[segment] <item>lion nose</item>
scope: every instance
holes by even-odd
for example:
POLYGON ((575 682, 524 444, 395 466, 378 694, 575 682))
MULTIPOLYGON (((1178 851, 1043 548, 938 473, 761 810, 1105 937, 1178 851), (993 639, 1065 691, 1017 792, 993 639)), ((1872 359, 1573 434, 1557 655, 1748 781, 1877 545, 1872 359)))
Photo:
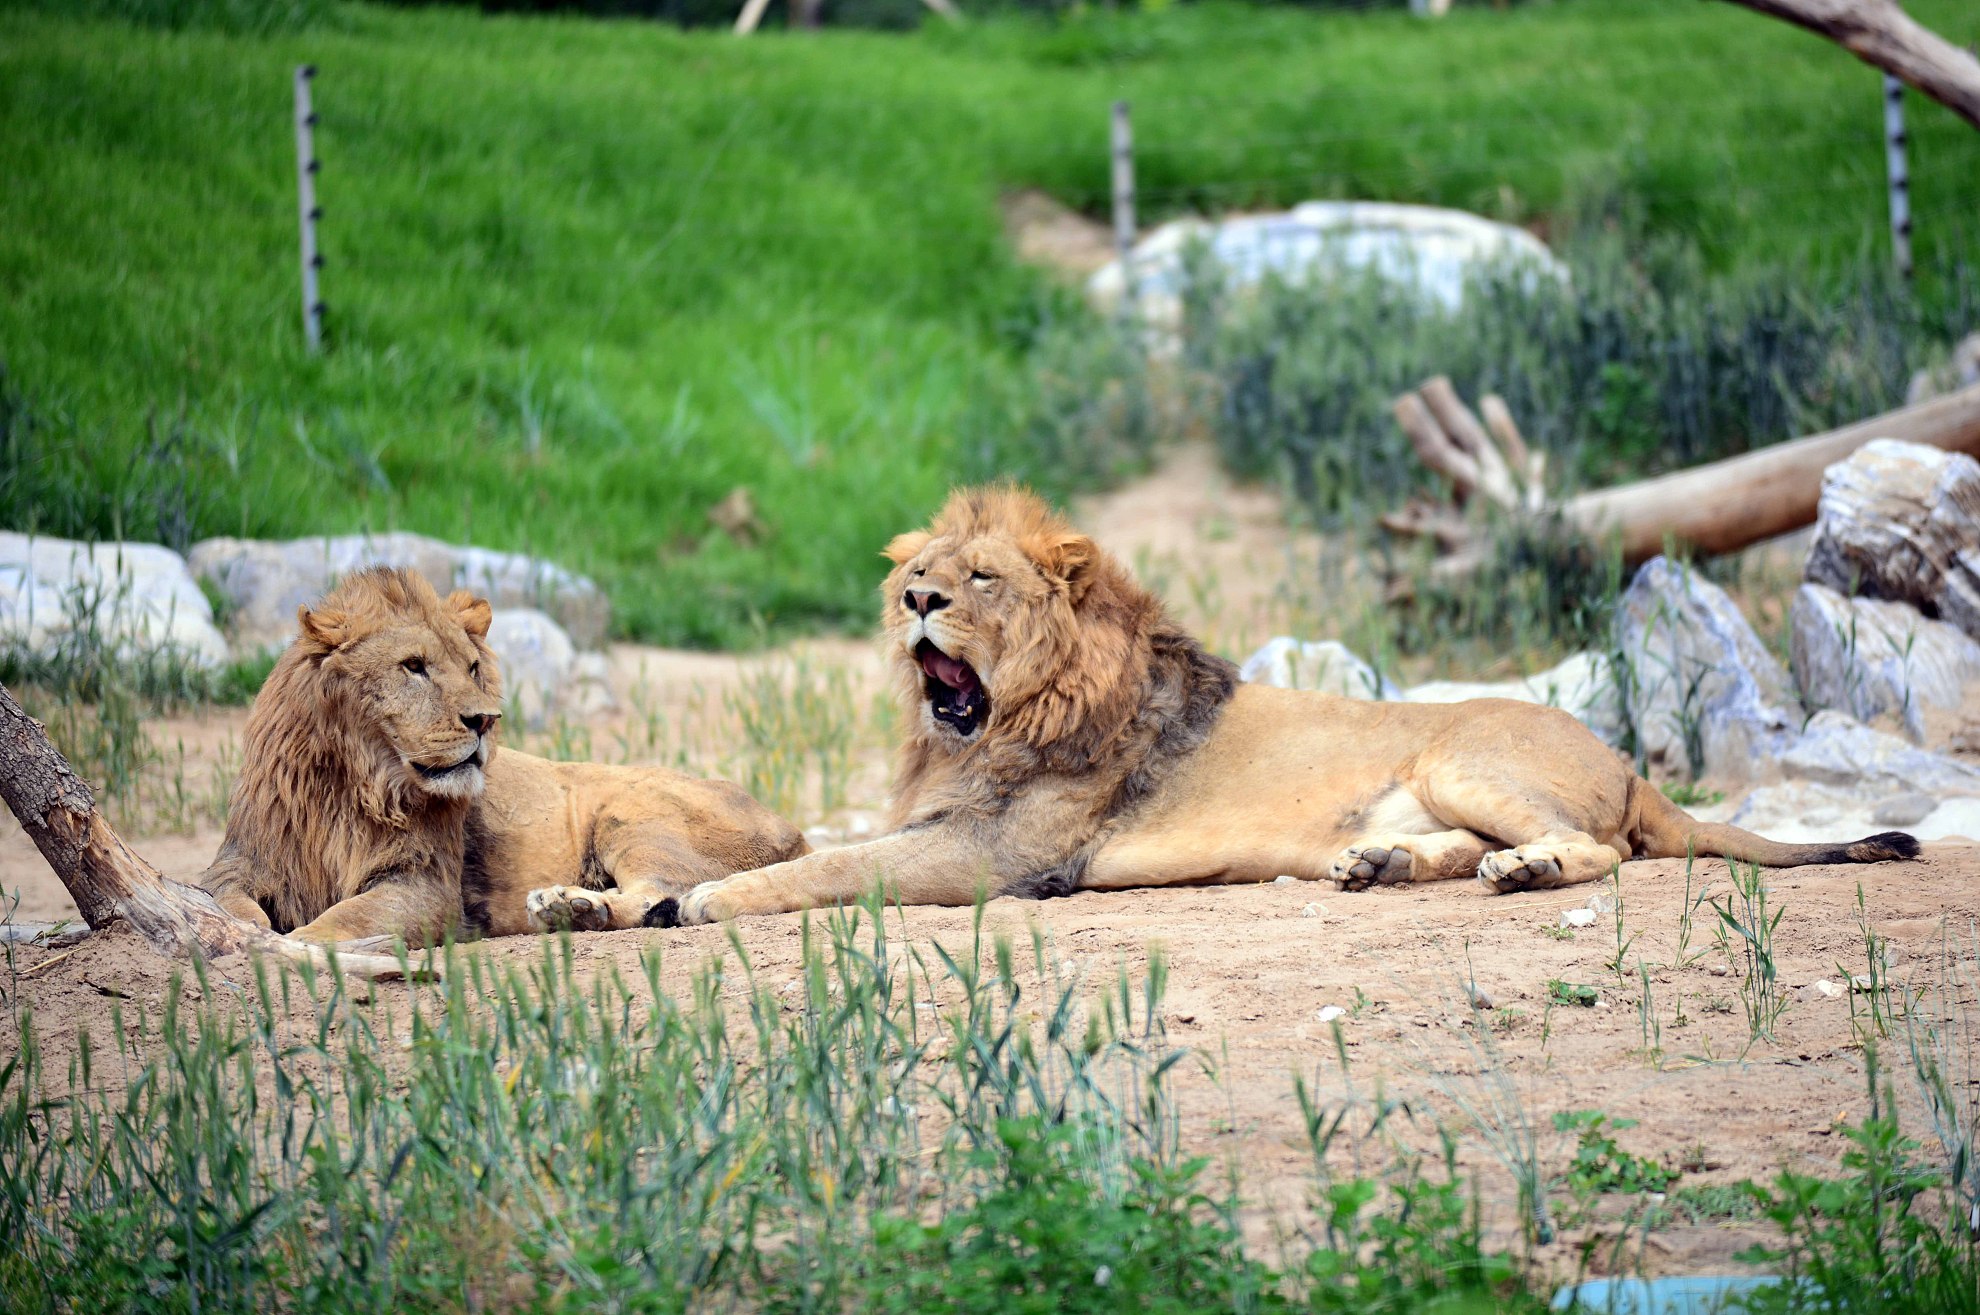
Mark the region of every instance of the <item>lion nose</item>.
POLYGON ((463 725, 478 736, 486 735, 500 717, 500 713, 462 713, 460 719, 463 725))
POLYGON ((951 601, 947 595, 931 590, 908 590, 905 594, 905 603, 908 608, 917 614, 924 617, 949 605, 951 601))

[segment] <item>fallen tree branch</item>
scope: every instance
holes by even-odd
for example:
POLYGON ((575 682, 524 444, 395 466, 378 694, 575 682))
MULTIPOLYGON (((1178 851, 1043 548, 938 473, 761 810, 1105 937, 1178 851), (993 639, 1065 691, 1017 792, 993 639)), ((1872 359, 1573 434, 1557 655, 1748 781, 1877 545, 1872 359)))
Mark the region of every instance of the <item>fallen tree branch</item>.
MULTIPOLYGON (((326 948, 284 938, 227 914, 206 891, 168 880, 123 841, 95 807, 93 792, 50 741, 42 724, 28 715, 5 687, 0 685, 0 795, 60 879, 92 931, 125 921, 162 955, 215 957, 250 950, 329 967, 334 958, 326 948)), ((395 980, 407 974, 397 958, 380 954, 336 953, 333 962, 343 972, 370 979, 395 980)))
POLYGON ((1565 520, 1593 538, 1619 537, 1625 562, 1634 565, 1662 552, 1667 540, 1679 541, 1707 555, 1732 551, 1814 522, 1823 472, 1875 438, 1892 438, 1980 456, 1980 384, 1929 401, 1836 429, 1649 480, 1578 495, 1563 506, 1565 520))
POLYGON ((1894 0, 1727 0, 1732 3, 1796 25, 1843 46, 1862 61, 1892 75, 1954 111, 1975 128, 1980 128, 1980 59, 1910 18, 1894 0))
POLYGON ((1451 479, 1459 506, 1480 489, 1481 474, 1476 462, 1454 442, 1438 423, 1421 396, 1413 392, 1398 397, 1392 404, 1392 412, 1420 460, 1428 468, 1451 479))
POLYGON ((1477 465, 1479 490, 1495 503, 1508 510, 1517 509, 1522 502, 1506 458, 1484 427, 1458 394, 1448 377, 1439 374, 1420 385, 1417 393, 1442 430, 1477 465))

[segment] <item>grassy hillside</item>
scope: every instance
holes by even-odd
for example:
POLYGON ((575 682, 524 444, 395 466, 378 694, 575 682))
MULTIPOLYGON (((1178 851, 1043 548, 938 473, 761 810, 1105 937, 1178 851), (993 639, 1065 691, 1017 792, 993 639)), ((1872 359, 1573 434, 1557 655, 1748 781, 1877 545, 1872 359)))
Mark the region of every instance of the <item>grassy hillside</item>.
MULTIPOLYGON (((1404 16, 1196 6, 1153 15, 994 22, 909 35, 732 36, 649 25, 332 6, 304 30, 268 35, 132 26, 14 8, 0 13, 0 346, 14 402, 0 409, 0 511, 12 524, 165 538, 397 527, 551 554, 606 581, 627 634, 668 642, 736 644, 755 630, 864 622, 878 543, 925 511, 952 479, 985 475, 987 445, 1041 320, 1067 312, 1040 277, 1011 263, 996 226, 998 192, 1033 185, 1098 212, 1105 196, 1104 107, 1116 95, 1135 100, 1144 197, 1155 214, 1349 194, 1448 203, 1539 225, 1579 192, 1606 188, 1642 203, 1654 228, 1691 235, 1720 268, 1793 262, 1814 272, 1884 258, 1877 77, 1827 44, 1725 5, 1591 0, 1415 22, 1404 16), (299 346, 288 70, 316 63, 331 350, 312 360, 299 346), (752 489, 765 532, 743 544, 710 527, 706 511, 737 485, 752 489)), ((1980 136, 1913 98, 1913 157, 1921 252, 1975 254, 1980 136)), ((1980 40, 1980 11, 1958 0, 1911 6, 1955 40, 1980 40)))

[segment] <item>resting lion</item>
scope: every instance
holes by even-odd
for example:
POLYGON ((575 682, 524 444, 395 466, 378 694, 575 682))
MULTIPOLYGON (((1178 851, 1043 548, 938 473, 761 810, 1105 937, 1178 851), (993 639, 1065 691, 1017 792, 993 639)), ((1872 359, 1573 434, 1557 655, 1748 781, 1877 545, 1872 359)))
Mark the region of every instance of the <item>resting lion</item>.
POLYGON ((1001 488, 956 493, 928 530, 899 536, 885 552, 895 565, 883 589, 884 624, 906 727, 890 834, 866 844, 820 853, 695 887, 677 913, 689 923, 853 901, 877 881, 903 903, 960 904, 988 895, 1042 896, 1130 886, 1329 878, 1347 889, 1475 876, 1494 893, 1592 882, 1631 856, 1723 855, 1775 866, 1911 858, 1918 842, 1894 831, 1849 844, 1781 844, 1731 826, 1696 823, 1564 711, 1496 698, 1449 705, 1374 702, 1239 683, 1235 669, 1186 635, 1116 561, 1026 492, 1001 488))
POLYGON ((461 590, 442 601, 422 575, 375 568, 351 575, 315 608, 299 608, 300 634, 279 660, 253 705, 223 846, 200 882, 235 916, 318 943, 393 935, 428 944, 455 927, 496 936, 564 925, 587 931, 641 926, 663 899, 706 879, 804 855, 809 847, 796 829, 728 782, 698 780, 664 769, 552 762, 512 750, 495 753, 500 703, 498 662, 485 643, 491 620, 490 604, 461 590))

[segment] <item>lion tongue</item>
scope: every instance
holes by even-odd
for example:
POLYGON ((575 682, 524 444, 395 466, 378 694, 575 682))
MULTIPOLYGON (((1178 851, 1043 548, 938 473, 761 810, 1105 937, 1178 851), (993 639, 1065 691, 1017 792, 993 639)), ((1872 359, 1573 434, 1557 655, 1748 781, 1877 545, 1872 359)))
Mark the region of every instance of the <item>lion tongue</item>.
POLYGON ((931 649, 923 655, 922 663, 925 673, 945 685, 966 694, 974 691, 978 684, 977 676, 966 663, 935 650, 931 649))

